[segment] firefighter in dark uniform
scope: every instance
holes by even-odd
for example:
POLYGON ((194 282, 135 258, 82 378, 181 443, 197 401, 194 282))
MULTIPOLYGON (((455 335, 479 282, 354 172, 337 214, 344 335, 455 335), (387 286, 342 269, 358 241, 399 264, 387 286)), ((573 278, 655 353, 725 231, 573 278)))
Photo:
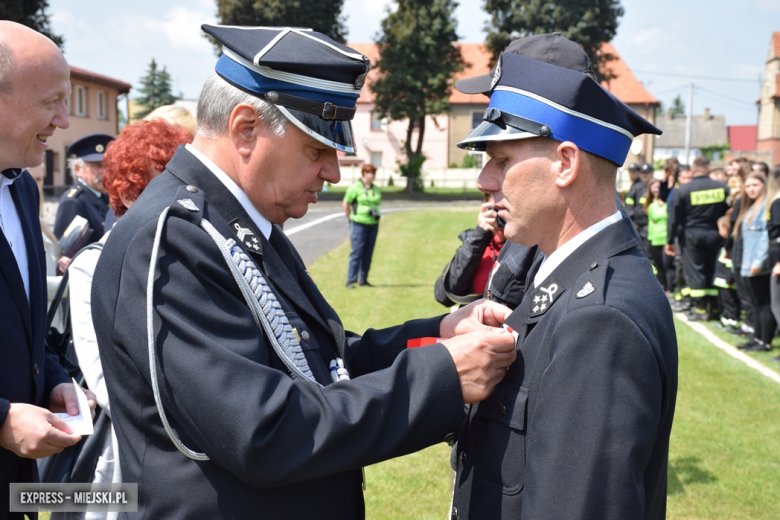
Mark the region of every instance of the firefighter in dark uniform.
POLYGON ((308 28, 203 26, 203 31, 222 44, 223 52, 199 97, 198 132, 191 144, 182 147, 112 229, 95 271, 92 310, 125 482, 139 482, 138 518, 175 518, 362 519, 365 515, 361 467, 445 441, 451 443, 464 418, 464 403, 485 399, 516 357, 513 336, 499 327, 509 309, 492 302, 475 302, 451 314, 358 334, 346 331, 336 313, 324 298, 279 223, 304 216, 326 182, 339 182, 338 151, 355 152, 351 123, 370 63, 367 57, 308 28), (408 340, 425 337, 450 338, 425 347, 406 349, 408 340))
POLYGON ((709 178, 707 168, 695 165, 692 169, 692 181, 676 189, 675 201, 668 216, 668 224, 666 254, 675 256, 676 248, 673 241, 677 238, 682 251, 682 268, 685 281, 694 308, 689 313, 690 319, 697 320, 719 319, 718 290, 713 284, 717 260, 723 241, 718 231, 718 219, 724 215, 728 209, 726 199, 729 191, 727 185, 709 178))
POLYGON ((632 217, 633 211, 638 203, 639 195, 641 191, 642 182, 640 178, 641 165, 637 163, 630 163, 628 167, 628 174, 631 185, 625 195, 624 204, 630 219, 632 217))
POLYGON ((76 215, 87 219, 89 226, 93 231, 85 245, 99 241, 104 233, 104 223, 109 207, 108 197, 102 184, 103 168, 103 156, 107 146, 115 138, 106 134, 93 134, 84 137, 71 144, 67 151, 71 168, 77 178, 73 186, 62 195, 59 205, 55 222, 54 231, 56 238, 60 239, 76 215))
POLYGON ((677 350, 672 312, 631 223, 616 208, 614 187, 618 166, 624 163, 632 140, 642 133, 661 134, 658 130, 585 74, 505 52, 492 75, 491 99, 482 122, 459 146, 487 153, 490 158, 477 180, 479 188, 494 195, 508 240, 539 249, 543 257, 530 268, 525 298, 504 324, 517 334, 518 359, 489 398, 471 407, 451 459, 457 471, 451 515, 452 520, 583 518, 616 519, 661 519, 665 517, 669 442, 677 390, 677 350))
POLYGON ((638 182, 635 182, 626 198, 626 205, 628 210, 629 200, 634 202, 630 212, 631 219, 635 226, 642 241, 645 253, 649 251, 649 243, 647 239, 648 227, 648 218, 644 208, 647 198, 647 191, 649 184, 653 177, 654 170, 650 163, 641 164, 638 182))

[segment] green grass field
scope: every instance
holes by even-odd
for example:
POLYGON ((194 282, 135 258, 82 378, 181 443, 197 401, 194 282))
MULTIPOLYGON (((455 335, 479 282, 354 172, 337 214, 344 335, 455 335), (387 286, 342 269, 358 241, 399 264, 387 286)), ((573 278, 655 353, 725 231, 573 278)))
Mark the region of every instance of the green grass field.
MULTIPOLYGON (((679 343, 679 392, 671 442, 667 517, 671 519, 780 519, 780 386, 717 349, 682 322, 675 319, 679 343)), ((310 266, 310 273, 347 328, 361 332, 367 328, 393 325, 408 319, 441 314, 448 311, 433 299, 433 284, 459 244, 457 236, 462 230, 475 225, 476 215, 474 210, 393 213, 383 218, 369 280, 376 288, 344 289, 349 248, 346 242, 310 266)), ((442 520, 447 517, 452 485, 448 459, 450 450, 444 443, 417 453, 366 468, 367 480, 366 503, 368 520, 442 520)), ((766 360, 768 356, 756 355, 769 366, 778 369, 766 360)), ((734 337, 718 331, 728 341, 734 342, 734 337)))
MULTIPOLYGON (((780 386, 717 349, 682 322, 676 320, 679 344, 679 391, 670 451, 668 519, 780 519, 780 386)), ((340 315, 346 327, 356 331, 395 324, 411 318, 436 315, 448 311, 433 299, 433 284, 458 245, 457 233, 476 224, 474 211, 398 213, 383 218, 369 280, 378 287, 347 290, 344 286, 349 247, 346 243, 317 261, 309 270, 322 291, 340 315)), ((446 519, 451 490, 448 446, 441 444, 415 454, 367 468, 367 519, 446 519)), ((778 368, 766 361, 768 356, 756 355, 771 368, 778 368)))

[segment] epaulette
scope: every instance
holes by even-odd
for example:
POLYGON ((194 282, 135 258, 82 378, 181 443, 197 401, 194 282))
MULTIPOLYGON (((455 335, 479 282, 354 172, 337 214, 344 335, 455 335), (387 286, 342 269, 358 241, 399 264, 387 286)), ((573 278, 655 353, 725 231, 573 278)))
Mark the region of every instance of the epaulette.
POLYGON ((198 226, 203 215, 205 199, 203 191, 193 185, 189 185, 179 187, 170 206, 169 215, 184 219, 193 223, 198 226))
POLYGON ((77 185, 72 187, 69 191, 67 195, 67 198, 73 198, 81 189, 81 185, 77 185))

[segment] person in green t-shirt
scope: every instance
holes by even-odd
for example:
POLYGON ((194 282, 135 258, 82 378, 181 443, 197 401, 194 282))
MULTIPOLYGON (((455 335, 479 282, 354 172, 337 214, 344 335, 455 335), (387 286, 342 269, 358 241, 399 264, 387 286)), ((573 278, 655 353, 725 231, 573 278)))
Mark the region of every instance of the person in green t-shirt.
POLYGON ((350 234, 352 250, 349 257, 348 270, 346 288, 354 288, 355 283, 365 286, 371 286, 367 279, 377 235, 380 215, 379 208, 381 201, 381 192, 378 187, 373 184, 377 168, 370 164, 364 164, 361 170, 362 179, 348 188, 342 203, 346 215, 350 222, 350 234))
POLYGON ((656 269, 656 276, 667 294, 674 290, 675 278, 674 257, 665 254, 664 249, 667 237, 667 205, 659 196, 661 184, 660 180, 655 179, 649 184, 644 205, 644 210, 647 215, 648 223, 647 231, 648 249, 648 255, 656 269))

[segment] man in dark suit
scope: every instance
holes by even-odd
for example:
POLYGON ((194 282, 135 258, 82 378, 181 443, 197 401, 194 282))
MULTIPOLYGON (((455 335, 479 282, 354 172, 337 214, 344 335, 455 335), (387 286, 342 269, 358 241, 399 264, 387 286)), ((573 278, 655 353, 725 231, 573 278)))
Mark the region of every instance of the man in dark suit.
POLYGON ((306 29, 203 26, 205 32, 223 44, 223 54, 199 97, 198 132, 192 144, 181 148, 115 226, 103 250, 94 277, 92 310, 120 451, 123 481, 139 483, 139 518, 178 518, 357 519, 364 518, 361 467, 445 441, 451 442, 464 417, 464 402, 477 402, 488 395, 515 357, 513 336, 496 328, 509 310, 495 303, 477 302, 445 317, 417 320, 384 330, 369 329, 362 337, 345 330, 278 224, 305 214, 325 182, 339 182, 337 150, 354 151, 350 122, 370 63, 367 58, 321 34, 306 29), (406 349, 408 340, 422 337, 451 338, 426 347, 406 349))
POLYGON ((37 481, 37 468, 34 459, 48 456, 78 442, 82 437, 70 434, 70 428, 52 412, 79 413, 75 393, 66 372, 58 363, 57 356, 46 347, 44 338, 47 299, 45 256, 38 216, 39 200, 36 182, 23 168, 41 164, 48 139, 57 128, 67 128, 69 123, 65 100, 70 91, 69 68, 58 48, 47 37, 13 22, 0 21, 0 114, 4 122, 0 127, 0 305, 0 354, 2 358, 0 365, 0 518, 20 518, 9 513, 9 483, 37 481))
POLYGON ((451 519, 546 519, 550 518, 617 519, 661 519, 665 517, 668 449, 677 389, 677 348, 672 314, 630 220, 617 210, 614 190, 617 166, 623 163, 634 136, 644 133, 659 134, 659 130, 637 115, 584 73, 510 53, 503 53, 490 80, 491 99, 483 122, 459 144, 464 148, 487 152, 490 159, 479 176, 479 188, 494 195, 499 216, 506 220, 505 234, 510 241, 539 249, 544 256, 530 269, 525 297, 504 324, 517 333, 518 357, 492 395, 470 409, 451 458, 457 471, 451 519))

